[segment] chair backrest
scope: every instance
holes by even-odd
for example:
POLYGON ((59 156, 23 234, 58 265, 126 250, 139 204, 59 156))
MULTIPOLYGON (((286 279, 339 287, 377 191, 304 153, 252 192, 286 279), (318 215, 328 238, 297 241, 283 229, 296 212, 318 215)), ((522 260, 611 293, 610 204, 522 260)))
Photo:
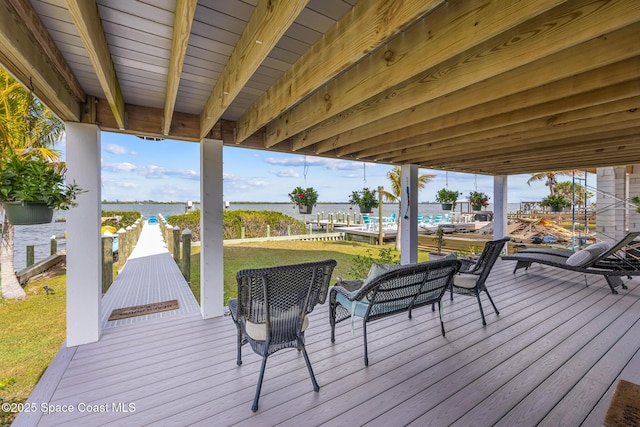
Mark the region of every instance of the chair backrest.
POLYGON ((423 305, 439 301, 451 282, 453 277, 460 267, 460 261, 453 259, 443 260, 413 264, 404 266, 381 275, 360 289, 356 295, 356 300, 367 300, 369 304, 366 319, 371 320, 400 312, 423 305))
POLYGON ((466 271, 464 272, 480 276, 477 278, 477 286, 483 285, 490 272, 498 258, 504 245, 511 239, 507 238, 486 242, 484 249, 470 271, 466 271))
POLYGON ((606 269, 610 263, 613 257, 616 260, 623 260, 624 257, 617 253, 634 242, 634 240, 640 236, 640 232, 629 232, 624 238, 617 242, 613 245, 606 251, 582 267, 588 268, 593 266, 597 267, 601 266, 606 269))
POLYGON ((284 335, 295 333, 296 328, 301 327, 304 318, 319 303, 325 303, 333 270, 337 264, 335 260, 325 260, 325 261, 243 270, 237 272, 236 277, 238 288, 238 303, 237 318, 257 324, 267 324, 267 337, 272 337, 272 325, 278 323, 279 327, 290 328, 284 335), (297 319, 297 322, 278 322, 274 319, 281 319, 285 317, 297 319))

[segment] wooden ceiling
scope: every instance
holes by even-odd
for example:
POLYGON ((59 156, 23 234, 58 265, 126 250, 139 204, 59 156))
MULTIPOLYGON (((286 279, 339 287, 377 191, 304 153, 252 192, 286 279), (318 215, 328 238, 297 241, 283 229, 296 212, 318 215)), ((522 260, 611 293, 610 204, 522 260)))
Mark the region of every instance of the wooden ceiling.
POLYGON ((221 138, 226 145, 392 164, 412 163, 428 168, 487 174, 510 174, 640 163, 640 0, 254 0, 29 0, 0 0, 0 63, 66 121, 92 122, 108 131, 192 141, 206 137, 221 138))

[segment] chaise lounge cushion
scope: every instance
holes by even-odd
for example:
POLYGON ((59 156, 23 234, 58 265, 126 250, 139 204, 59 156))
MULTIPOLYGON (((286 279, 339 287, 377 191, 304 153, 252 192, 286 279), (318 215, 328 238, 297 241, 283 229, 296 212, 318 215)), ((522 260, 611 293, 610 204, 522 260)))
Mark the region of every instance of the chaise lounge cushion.
POLYGON ((583 266, 589 263, 598 257, 603 253, 610 249, 610 244, 607 242, 600 242, 589 246, 577 252, 572 255, 566 260, 566 264, 570 266, 578 267, 583 266))

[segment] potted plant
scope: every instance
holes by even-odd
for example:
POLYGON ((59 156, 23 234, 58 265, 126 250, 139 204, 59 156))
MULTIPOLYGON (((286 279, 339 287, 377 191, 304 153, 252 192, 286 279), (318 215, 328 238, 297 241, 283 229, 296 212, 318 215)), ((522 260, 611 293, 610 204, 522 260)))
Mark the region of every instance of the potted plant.
POLYGON ((66 170, 62 164, 49 162, 39 157, 29 154, 19 155, 15 153, 9 153, 0 160, 0 201, 3 205, 9 222, 15 225, 40 224, 51 222, 54 208, 65 210, 73 205, 73 201, 81 191, 75 183, 66 185, 64 177, 66 170))
POLYGON ((442 210, 451 210, 455 209, 458 196, 458 192, 454 190, 448 190, 447 188, 443 188, 436 193, 436 201, 442 203, 442 210))
POLYGON ((561 212, 566 207, 571 206, 571 202, 562 194, 553 194, 544 198, 543 198, 541 202, 541 206, 545 206, 550 207, 551 212, 561 212))
POLYGON ((434 240, 437 246, 437 252, 429 252, 429 261, 437 260, 445 257, 447 255, 442 252, 442 247, 445 243, 444 236, 444 231, 443 226, 439 225, 434 234, 434 240))
POLYGON ((375 190, 371 190, 365 187, 362 191, 353 191, 349 199, 349 203, 352 205, 358 205, 361 213, 371 213, 373 208, 377 208, 379 204, 375 190))
POLYGON ((469 201, 474 211, 479 211, 483 208, 488 206, 489 196, 484 193, 475 191, 471 191, 469 197, 469 201))
POLYGON ((318 194, 313 187, 311 187, 304 189, 302 187, 298 186, 289 194, 289 198, 294 204, 298 206, 300 214, 311 214, 313 206, 315 206, 318 198, 318 194))

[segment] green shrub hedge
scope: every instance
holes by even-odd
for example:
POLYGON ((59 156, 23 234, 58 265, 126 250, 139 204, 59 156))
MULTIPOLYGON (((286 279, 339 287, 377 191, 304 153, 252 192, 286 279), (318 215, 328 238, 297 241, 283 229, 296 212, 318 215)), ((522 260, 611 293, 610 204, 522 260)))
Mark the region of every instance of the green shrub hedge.
MULTIPOLYGON (((270 226, 270 236, 282 236, 287 234, 287 229, 290 225, 291 235, 306 234, 307 230, 304 223, 280 212, 239 210, 230 211, 226 210, 223 217, 223 239, 237 239, 241 237, 241 227, 245 228, 245 238, 264 237, 267 235, 267 225, 270 226)), ((188 227, 192 232, 192 241, 200 241, 200 210, 182 215, 172 215, 166 221, 173 226, 177 226, 182 230, 188 227)))

